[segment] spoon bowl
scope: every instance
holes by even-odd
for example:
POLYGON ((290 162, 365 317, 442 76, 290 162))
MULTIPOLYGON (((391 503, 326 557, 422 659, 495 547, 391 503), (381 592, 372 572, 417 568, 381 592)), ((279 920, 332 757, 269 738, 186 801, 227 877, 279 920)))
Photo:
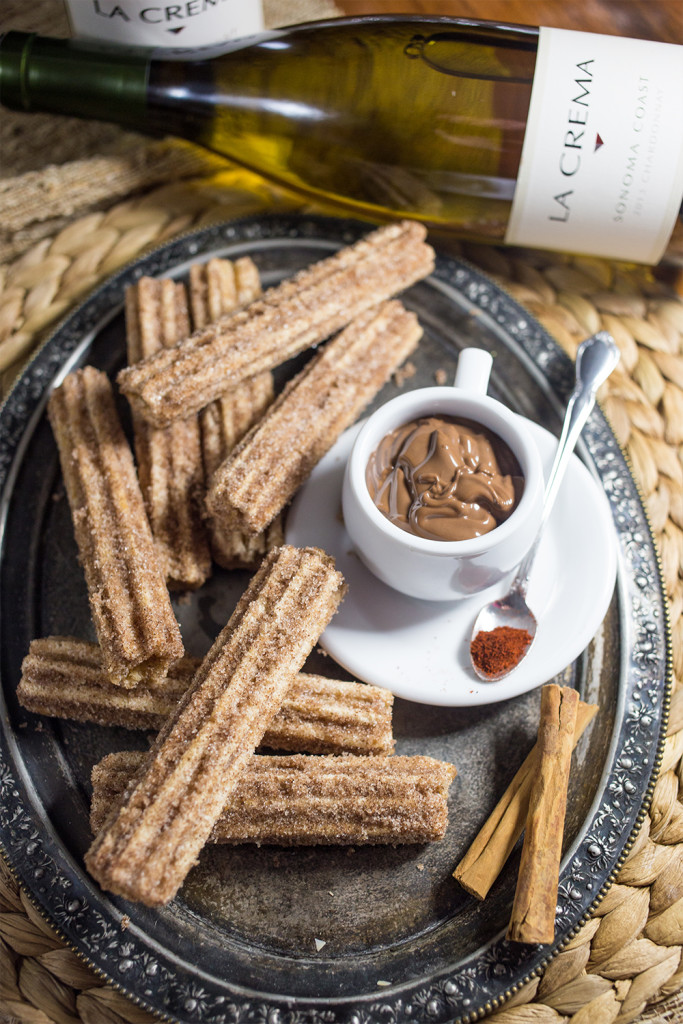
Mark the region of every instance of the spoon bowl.
POLYGON ((494 682, 505 677, 519 665, 532 646, 538 627, 537 618, 527 604, 526 597, 531 573, 541 537, 551 511, 570 458, 582 429, 595 403, 597 389, 613 371, 619 360, 619 351, 612 337, 604 330, 583 341, 577 352, 575 386, 568 402, 558 446, 545 489, 541 522, 534 541, 518 569, 508 592, 505 596, 484 606, 475 620, 470 641, 470 661, 475 674, 483 681, 494 682))
POLYGON ((478 615, 473 629, 470 647, 472 665, 479 678, 488 682, 496 682, 513 671, 508 662, 513 661, 512 667, 516 667, 531 647, 537 631, 537 619, 529 607, 521 590, 510 590, 505 596, 486 605, 478 615))

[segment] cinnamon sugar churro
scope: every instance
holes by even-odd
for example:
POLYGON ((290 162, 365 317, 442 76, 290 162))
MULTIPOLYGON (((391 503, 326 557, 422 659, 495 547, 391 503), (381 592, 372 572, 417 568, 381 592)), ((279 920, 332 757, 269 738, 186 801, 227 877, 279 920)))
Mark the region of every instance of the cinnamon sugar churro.
POLYGON ((217 258, 213 258, 204 263, 193 264, 190 268, 189 277, 190 303, 193 326, 195 330, 203 328, 216 321, 226 314, 246 305, 256 299, 261 293, 261 285, 257 267, 250 257, 241 257, 234 261, 217 258))
POLYGON ((285 544, 265 558, 230 619, 198 669, 190 689, 158 737, 140 771, 127 790, 122 804, 114 810, 85 856, 86 867, 102 887, 149 905, 163 905, 176 894, 236 785, 239 778, 301 666, 333 614, 343 594, 344 584, 331 558, 316 548, 298 549, 285 544))
MULTIPOLYGON (((98 645, 68 637, 47 637, 33 641, 22 663, 22 673, 17 692, 17 700, 26 709, 39 714, 137 730, 159 730, 187 691, 201 660, 187 657, 171 665, 164 680, 148 686, 142 682, 134 689, 124 690, 111 684, 103 667, 101 652, 98 645)), ((354 753, 368 755, 389 754, 393 751, 392 720, 393 697, 388 690, 352 681, 340 681, 300 672, 293 680, 280 708, 264 733, 260 746, 276 750, 322 754, 354 753)))
POLYGON ((111 385, 106 375, 90 366, 69 374, 49 399, 48 413, 57 444, 77 542, 87 584, 92 615, 106 670, 114 685, 133 687, 143 677, 154 680, 164 677, 171 662, 183 656, 183 645, 149 526, 131 452, 116 412, 111 385))
MULTIPOLYGON (((211 556, 202 510, 204 479, 199 424, 196 416, 176 421, 163 428, 153 427, 133 410, 134 443, 140 483, 153 536, 163 564, 167 583, 173 589, 196 589, 209 577, 211 569, 211 556)), ((172 347, 191 333, 185 286, 172 280, 143 277, 135 284, 127 287, 125 297, 126 331, 128 361, 131 365, 165 348, 172 347)))
MULTIPOLYGON (((299 845, 351 845, 423 843, 443 839, 448 823, 448 789, 456 773, 454 765, 423 756, 363 757, 351 756, 274 756, 254 755, 247 764, 231 796, 209 836, 210 843, 253 843, 288 846, 299 845)), ((93 833, 97 834, 112 804, 118 800, 146 755, 135 752, 111 753, 95 766, 92 773, 93 794, 90 820, 93 833)))
MULTIPOLYGON (((199 417, 202 454, 205 478, 208 483, 215 471, 250 428, 261 416, 274 399, 273 373, 265 371, 239 385, 201 410, 199 417)), ((262 293, 257 267, 250 258, 245 257, 232 262, 220 259, 212 259, 205 263, 191 266, 189 287, 192 322, 195 330, 200 329, 253 300, 262 293)), ((207 523, 214 561, 226 568, 254 568, 268 550, 282 542, 282 523, 278 520, 273 522, 263 534, 255 535, 238 528, 227 530, 209 516, 207 523)))
POLYGON ((121 390, 149 421, 160 426, 199 409, 245 379, 274 366, 329 337, 361 313, 425 277, 433 268, 434 252, 425 242, 426 229, 416 222, 403 222, 379 228, 358 242, 317 263, 273 288, 246 308, 197 331, 173 350, 165 350, 119 373, 121 390))
POLYGON ((415 315, 407 311, 398 300, 391 300, 361 314, 332 341, 319 351, 288 385, 266 413, 214 474, 205 500, 209 514, 226 528, 250 530, 259 534, 279 514, 316 464, 389 378, 391 374, 416 347, 422 331, 415 315))
MULTIPOLYGON (((218 399, 202 410, 199 417, 203 460, 207 481, 230 451, 274 399, 274 386, 272 372, 266 371, 218 399)), ((189 269, 189 293, 192 322, 194 330, 202 329, 257 298, 261 293, 260 282, 256 266, 250 258, 241 258, 234 262, 213 258, 205 264, 194 264, 189 269)))

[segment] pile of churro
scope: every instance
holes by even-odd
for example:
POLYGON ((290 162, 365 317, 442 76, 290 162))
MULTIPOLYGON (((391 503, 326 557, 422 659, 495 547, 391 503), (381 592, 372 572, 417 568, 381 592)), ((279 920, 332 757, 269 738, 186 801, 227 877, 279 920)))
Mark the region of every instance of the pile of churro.
POLYGON ((23 662, 17 699, 33 713, 157 733, 147 752, 115 752, 93 767, 91 821, 94 839, 85 857, 86 868, 103 888, 148 905, 163 905, 175 896, 206 843, 335 844, 424 843, 444 836, 454 766, 427 757, 394 755, 391 693, 359 682, 328 679, 305 672, 305 663, 345 594, 345 582, 325 551, 283 544, 282 522, 291 499, 313 468, 416 347, 422 332, 416 317, 394 296, 431 272, 434 259, 422 226, 405 222, 384 227, 263 293, 252 259, 210 261, 191 267, 187 283, 144 278, 128 288, 125 303, 127 365, 116 382, 132 409, 132 445, 118 418, 114 386, 105 374, 88 365, 69 374, 50 396, 48 413, 56 440, 97 642, 61 636, 35 639, 23 662), (187 658, 169 592, 202 588, 216 563, 227 569, 248 568, 253 575, 236 608, 203 658, 187 658), (272 370, 312 346, 318 350, 276 397, 272 370))

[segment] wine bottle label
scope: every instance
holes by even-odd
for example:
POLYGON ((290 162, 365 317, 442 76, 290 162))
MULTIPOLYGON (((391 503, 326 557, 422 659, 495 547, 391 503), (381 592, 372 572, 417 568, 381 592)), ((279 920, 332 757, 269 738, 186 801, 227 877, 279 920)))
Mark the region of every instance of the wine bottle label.
POLYGON ((683 46, 564 30, 542 28, 518 179, 505 239, 506 243, 654 264, 661 259, 680 208, 683 194, 683 120, 679 103, 683 94, 683 46))
POLYGON ((171 49, 185 49, 216 45, 262 31, 264 27, 262 0, 181 0, 177 2, 146 0, 66 0, 67 11, 73 35, 79 38, 92 39, 127 45, 171 49))

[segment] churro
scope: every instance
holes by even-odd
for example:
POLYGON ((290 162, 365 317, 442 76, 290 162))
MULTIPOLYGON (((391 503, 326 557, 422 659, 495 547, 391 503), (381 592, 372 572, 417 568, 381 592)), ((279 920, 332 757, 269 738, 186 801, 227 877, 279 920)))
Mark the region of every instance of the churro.
POLYGON ((250 257, 241 257, 234 261, 217 258, 213 258, 204 263, 192 264, 189 275, 190 308, 194 330, 202 329, 225 315, 251 302, 261 294, 261 285, 257 267, 250 257))
POLYGON ((415 314, 407 311, 398 300, 391 300, 361 314, 332 341, 319 351, 286 388, 213 476, 206 498, 207 511, 226 528, 239 528, 259 534, 280 513, 316 464, 389 378, 391 374, 416 347, 422 332, 415 314))
POLYGON ((414 222, 402 222, 379 228, 358 242, 317 263, 268 291, 249 306, 197 331, 173 350, 164 350, 119 373, 119 384, 133 405, 151 422, 161 425, 200 409, 245 379, 277 365, 324 340, 348 324, 356 316, 425 277, 433 268, 434 252, 425 242, 425 227, 414 222))
MULTIPOLYGON (((205 478, 208 484, 214 472, 274 399, 273 374, 268 370, 244 382, 200 411, 199 417, 202 453, 205 478)), ((205 264, 195 264, 190 268, 189 285, 191 315, 194 329, 200 329, 258 297, 261 292, 258 270, 250 258, 244 257, 233 262, 213 258, 205 264)), ((206 517, 214 561, 226 568, 254 568, 267 551, 281 543, 283 538, 281 520, 275 521, 260 535, 238 529, 225 530, 218 521, 206 517)))
MULTIPOLYGON (((155 543, 159 552, 168 586, 174 589, 196 589, 209 577, 211 569, 211 555, 202 509, 204 478, 199 424, 196 416, 176 421, 163 428, 151 426, 133 409, 134 444, 141 488, 155 543)), ((128 361, 131 365, 165 348, 172 347, 191 333, 186 291, 183 284, 166 279, 143 277, 135 284, 127 287, 125 297, 126 331, 128 361)))
MULTIPOLYGON (((351 756, 274 756, 253 755, 209 836, 210 843, 253 843, 288 846, 299 845, 351 845, 423 843, 443 839, 448 823, 448 789, 457 772, 453 765, 423 756, 363 757, 351 756)), ((124 752, 106 756, 92 771, 91 829, 96 835, 112 804, 118 800, 146 755, 135 752, 124 752)))
POLYGON ((103 888, 150 905, 163 905, 175 895, 205 842, 245 767, 303 663, 329 621, 343 595, 344 583, 331 558, 318 549, 282 546, 266 556, 228 622, 199 667, 188 692, 162 730, 120 805, 112 812, 85 857, 86 867, 103 888))
POLYGON ((153 680, 165 676, 169 663, 183 656, 183 647, 144 507, 131 453, 116 411, 111 385, 105 374, 90 366, 69 374, 49 399, 48 413, 59 451, 60 461, 88 591, 92 615, 106 670, 112 682, 123 687, 134 686, 143 677, 153 680))
MULTIPOLYGON (((232 449, 273 400, 274 386, 272 372, 266 371, 215 401, 201 411, 200 418, 202 452, 205 474, 207 481, 232 449)), ((211 259, 205 264, 195 264, 190 267, 189 282, 190 307, 194 330, 204 328, 229 313, 255 299, 261 294, 260 282, 256 265, 248 258, 241 258, 233 263, 219 259, 211 259)))
POLYGON ((207 482, 240 440, 261 417, 275 398, 272 374, 268 371, 246 381, 222 398, 212 403, 200 412, 203 463, 207 482))
MULTIPOLYGON (((38 714, 137 730, 159 730, 188 689, 201 659, 186 657, 171 665, 166 679, 148 686, 143 682, 133 689, 124 690, 111 684, 104 669, 99 645, 67 637, 48 637, 32 641, 24 660, 16 698, 24 708, 38 714)), ((352 753, 368 755, 389 754, 393 751, 392 720, 393 698, 389 690, 356 682, 332 680, 318 675, 299 673, 293 680, 280 708, 270 723, 261 741, 261 748, 320 754, 352 753)))

